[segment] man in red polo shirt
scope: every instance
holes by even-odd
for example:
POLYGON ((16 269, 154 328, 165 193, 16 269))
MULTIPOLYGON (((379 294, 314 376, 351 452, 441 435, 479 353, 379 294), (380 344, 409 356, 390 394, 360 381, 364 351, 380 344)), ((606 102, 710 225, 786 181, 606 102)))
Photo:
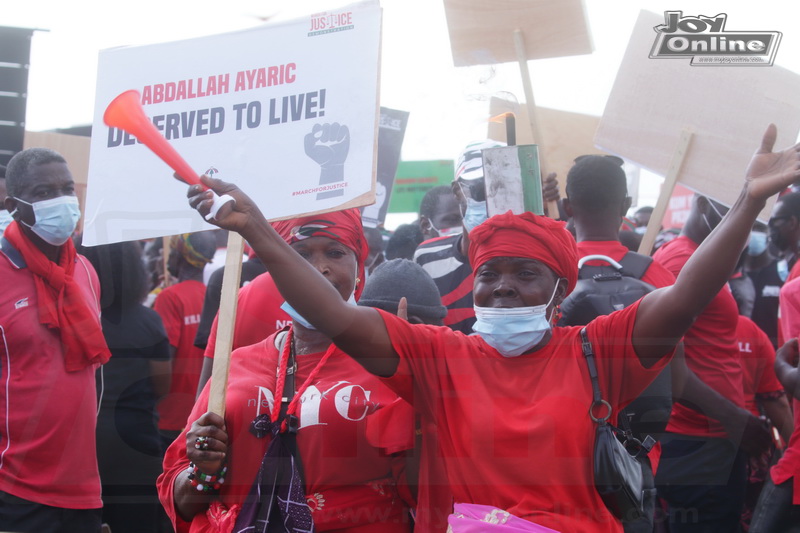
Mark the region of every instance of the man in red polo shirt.
POLYGON ((16 154, 8 164, 5 206, 14 218, 0 240, 0 384, 0 529, 5 531, 100 532, 101 489, 97 463, 95 439, 97 403, 94 373, 110 356, 100 325, 99 282, 90 262, 76 253, 71 237, 80 216, 73 178, 63 157, 50 149, 32 148, 16 154))

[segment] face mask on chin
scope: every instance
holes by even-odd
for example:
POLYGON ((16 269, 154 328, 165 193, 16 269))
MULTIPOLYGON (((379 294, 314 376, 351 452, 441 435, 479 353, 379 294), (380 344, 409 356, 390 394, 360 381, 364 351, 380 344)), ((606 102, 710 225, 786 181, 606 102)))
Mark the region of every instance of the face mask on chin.
POLYGON ((36 223, 29 225, 20 219, 20 222, 29 228, 44 241, 54 246, 61 246, 70 238, 76 227, 81 215, 77 196, 60 196, 51 199, 30 203, 18 198, 16 200, 32 207, 36 223))
POLYGON ((445 237, 459 235, 463 232, 463 227, 461 226, 447 227, 440 229, 435 226, 431 220, 430 225, 431 229, 437 232, 440 237, 445 237))
POLYGON ((488 344, 494 348, 505 357, 518 357, 538 344, 547 332, 551 330, 550 317, 546 316, 547 308, 552 302, 558 287, 557 282, 547 304, 530 307, 504 308, 489 308, 474 306, 476 321, 472 329, 488 344))
MULTIPOLYGON (((311 330, 316 330, 316 328, 286 301, 280 306, 280 309, 287 313, 291 318, 305 328, 311 330)), ((351 305, 357 305, 354 293, 355 292, 355 288, 348 298, 347 303, 351 305)), ((357 278, 358 267, 356 265, 356 276, 357 278)))

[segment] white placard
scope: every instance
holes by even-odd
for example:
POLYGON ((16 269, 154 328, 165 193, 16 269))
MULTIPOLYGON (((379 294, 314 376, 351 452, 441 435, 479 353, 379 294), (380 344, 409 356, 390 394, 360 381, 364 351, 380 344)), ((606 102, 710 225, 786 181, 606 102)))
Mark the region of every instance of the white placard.
MULTIPOLYGON (((665 21, 663 16, 642 10, 636 23, 595 137, 595 143, 599 148, 626 158, 657 174, 666 175, 683 130, 692 131, 692 138, 678 177, 678 182, 695 191, 709 196, 729 206, 733 204, 740 193, 747 165, 769 123, 775 123, 778 129, 777 151, 793 144, 800 130, 800 106, 796 95, 800 92, 800 76, 778 66, 745 66, 724 64, 716 67, 693 66, 688 58, 651 58, 649 54, 658 35, 654 28, 665 21)), ((758 217, 764 221, 769 217, 773 198, 758 217)), ((745 19, 739 27, 748 27, 745 19)))
POLYGON ((235 183, 251 196, 270 220, 374 203, 381 9, 376 1, 368 1, 286 22, 236 32, 162 44, 111 49, 100 53, 90 159, 83 244, 94 245, 191 232, 211 228, 186 203, 186 185, 172 178, 173 171, 152 152, 129 135, 105 125, 102 118, 109 103, 121 92, 136 88, 141 94, 145 113, 197 173, 212 172, 221 179, 235 183))

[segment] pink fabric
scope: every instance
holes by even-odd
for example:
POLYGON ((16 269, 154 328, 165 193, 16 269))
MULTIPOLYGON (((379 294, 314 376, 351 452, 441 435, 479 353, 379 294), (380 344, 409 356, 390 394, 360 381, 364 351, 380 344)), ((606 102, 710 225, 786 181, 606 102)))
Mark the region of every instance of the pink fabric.
POLYGON ((447 520, 453 533, 482 533, 501 532, 510 533, 514 532, 523 533, 558 533, 557 530, 538 525, 510 514, 506 511, 491 506, 472 504, 454 504, 454 511, 447 520))

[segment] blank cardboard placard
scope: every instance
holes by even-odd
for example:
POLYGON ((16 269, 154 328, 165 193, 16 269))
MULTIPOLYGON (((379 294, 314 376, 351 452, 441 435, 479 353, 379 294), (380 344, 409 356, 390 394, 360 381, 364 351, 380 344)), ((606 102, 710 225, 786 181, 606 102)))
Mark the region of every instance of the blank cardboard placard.
MULTIPOLYGON (((800 92, 800 76, 778 66, 762 67, 732 66, 704 67, 691 66, 689 58, 667 59, 649 59, 649 53, 656 38, 654 27, 664 22, 663 16, 642 10, 637 21, 598 128, 595 143, 600 149, 622 156, 657 174, 665 175, 682 130, 687 129, 694 133, 678 179, 679 183, 730 206, 738 197, 747 165, 769 123, 775 123, 778 129, 777 150, 794 144, 800 129, 800 108, 797 96, 800 92)), ((769 202, 758 218, 767 219, 773 202, 769 202)))
MULTIPOLYGON (((537 107, 536 113, 542 138, 539 148, 542 175, 545 176, 551 172, 557 172, 559 179, 559 186, 562 196, 565 196, 566 175, 576 156, 587 154, 598 154, 603 153, 594 146, 594 138, 600 119, 599 117, 541 107, 537 107)), ((526 106, 505 99, 493 97, 490 101, 490 116, 495 117, 506 112, 512 112, 516 115, 517 145, 533 144, 533 137, 528 125, 527 110, 526 106)), ((487 137, 506 143, 505 125, 501 119, 497 122, 489 121, 487 137)))
POLYGON ((513 62, 518 60, 513 37, 514 30, 519 29, 523 32, 527 60, 586 54, 593 50, 585 11, 582 0, 564 0, 557 2, 546 0, 505 0, 488 2, 484 0, 443 0, 450 37, 453 60, 456 67, 474 65, 513 62))

